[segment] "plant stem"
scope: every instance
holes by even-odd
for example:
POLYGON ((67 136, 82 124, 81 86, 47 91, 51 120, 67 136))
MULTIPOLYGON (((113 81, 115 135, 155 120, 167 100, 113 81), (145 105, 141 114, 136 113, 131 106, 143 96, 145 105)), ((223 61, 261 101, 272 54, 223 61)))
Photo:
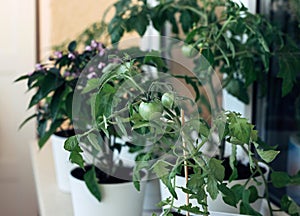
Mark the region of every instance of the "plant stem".
MULTIPOLYGON (((183 147, 184 163, 184 171, 186 184, 187 186, 188 180, 188 168, 186 158, 187 156, 185 148, 186 150, 186 144, 184 138, 184 133, 182 133, 182 141, 183 147)), ((183 129, 185 122, 184 115, 184 111, 185 110, 181 109, 181 121, 182 127, 183 129)), ((189 196, 186 192, 186 203, 188 207, 189 205, 189 196)), ((186 215, 186 216, 190 216, 189 212, 187 210, 186 215)))

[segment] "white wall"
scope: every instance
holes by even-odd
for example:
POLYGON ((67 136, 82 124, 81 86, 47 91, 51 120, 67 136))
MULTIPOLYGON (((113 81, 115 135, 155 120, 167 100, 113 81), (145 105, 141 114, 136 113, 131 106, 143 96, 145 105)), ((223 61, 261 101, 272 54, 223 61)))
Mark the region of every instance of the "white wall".
POLYGON ((25 83, 20 83, 14 84, 13 80, 19 76, 30 71, 34 68, 35 56, 35 0, 0 0, 0 15, 1 13, 0 25, 1 30, 0 39, 0 135, 0 215, 6 215, 10 216, 19 215, 30 216, 37 215, 37 205, 33 178, 29 154, 29 144, 34 138, 34 123, 29 124, 19 132, 18 127, 23 119, 31 113, 26 111, 29 98, 29 94, 25 94, 25 83))

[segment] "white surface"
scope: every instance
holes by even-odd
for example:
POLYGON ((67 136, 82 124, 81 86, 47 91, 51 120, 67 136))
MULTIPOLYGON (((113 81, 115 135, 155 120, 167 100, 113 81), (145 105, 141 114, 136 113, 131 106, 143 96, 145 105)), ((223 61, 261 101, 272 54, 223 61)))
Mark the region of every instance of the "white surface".
POLYGON ((35 35, 36 31, 35 26, 35 0, 11 0, 7 1, 3 0, 0 3, 0 12, 1 16, 0 21, 1 30, 0 41, 0 133, 0 215, 7 216, 21 216, 19 215, 29 216, 37 214, 37 203, 30 160, 29 147, 30 140, 34 139, 34 121, 28 123, 22 130, 18 130, 20 123, 34 112, 30 111, 26 109, 30 99, 30 93, 25 94, 26 90, 26 82, 14 83, 13 81, 18 77, 31 71, 35 64, 35 35))
POLYGON ((39 150, 35 141, 31 145, 32 161, 37 193, 38 197, 40 216, 72 216, 73 214, 70 194, 64 193, 60 191, 57 185, 55 176, 53 156, 51 147, 50 143, 46 143, 43 149, 39 150))
POLYGON ((65 192, 70 193, 70 189, 69 172, 76 166, 69 161, 69 157, 70 153, 64 149, 64 143, 67 138, 61 137, 54 135, 50 136, 53 154, 53 155, 56 180, 58 185, 58 188, 63 192, 65 192))
MULTIPOLYGON (((58 188, 55 177, 53 157, 52 151, 50 143, 46 143, 46 144, 42 150, 39 150, 36 142, 32 142, 30 148, 31 146, 31 151, 32 161, 37 192, 39 205, 40 216, 73 216, 73 211, 72 206, 71 195, 66 193, 61 192, 58 188)), ((153 211, 144 211, 143 216, 152 216, 153 211)))
POLYGON ((145 189, 145 183, 141 183, 141 188, 140 192, 137 191, 132 183, 133 182, 129 182, 120 184, 103 184, 99 185, 100 191, 101 189, 102 199, 100 203, 90 192, 83 181, 78 179, 71 175, 70 176, 71 196, 72 196, 74 216, 97 216, 100 212, 102 216, 103 215, 120 216, 118 215, 139 216, 142 214, 143 208, 143 200, 145 189))

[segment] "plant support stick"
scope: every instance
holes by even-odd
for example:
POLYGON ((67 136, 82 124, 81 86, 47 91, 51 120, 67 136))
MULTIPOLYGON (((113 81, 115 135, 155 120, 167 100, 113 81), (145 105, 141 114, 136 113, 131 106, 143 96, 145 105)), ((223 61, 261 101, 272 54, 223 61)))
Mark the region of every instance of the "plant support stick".
MULTIPOLYGON (((184 171, 186 184, 187 186, 188 180, 188 168, 186 158, 186 144, 184 138, 184 134, 182 131, 182 141, 183 147, 184 163, 184 171)), ((181 119, 182 127, 183 129, 185 122, 184 115, 184 111, 185 110, 181 109, 181 119)), ((189 196, 186 192, 186 205, 189 206, 189 196)), ((187 210, 186 215, 186 216, 190 216, 189 212, 187 210)))

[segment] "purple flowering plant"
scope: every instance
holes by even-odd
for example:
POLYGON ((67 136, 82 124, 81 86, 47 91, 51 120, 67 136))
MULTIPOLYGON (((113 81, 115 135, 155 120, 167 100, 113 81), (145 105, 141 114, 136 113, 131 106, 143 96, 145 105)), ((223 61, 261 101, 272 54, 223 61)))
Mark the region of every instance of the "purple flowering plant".
POLYGON ((61 135, 67 137, 73 135, 72 112, 72 106, 73 96, 79 76, 86 76, 87 80, 96 77, 99 71, 100 71, 105 67, 106 63, 107 55, 105 47, 102 43, 92 40, 90 44, 86 46, 84 50, 80 51, 77 46, 77 42, 73 41, 69 43, 67 49, 54 51, 47 61, 38 63, 33 71, 16 79, 15 82, 26 80, 28 91, 32 90, 36 93, 32 96, 27 109, 36 107, 36 112, 24 120, 20 127, 20 128, 30 120, 35 119, 37 123, 37 134, 39 139, 38 144, 40 148, 45 144, 51 135, 57 132, 61 135), (98 66, 89 66, 89 62, 96 57, 97 58, 98 66))

